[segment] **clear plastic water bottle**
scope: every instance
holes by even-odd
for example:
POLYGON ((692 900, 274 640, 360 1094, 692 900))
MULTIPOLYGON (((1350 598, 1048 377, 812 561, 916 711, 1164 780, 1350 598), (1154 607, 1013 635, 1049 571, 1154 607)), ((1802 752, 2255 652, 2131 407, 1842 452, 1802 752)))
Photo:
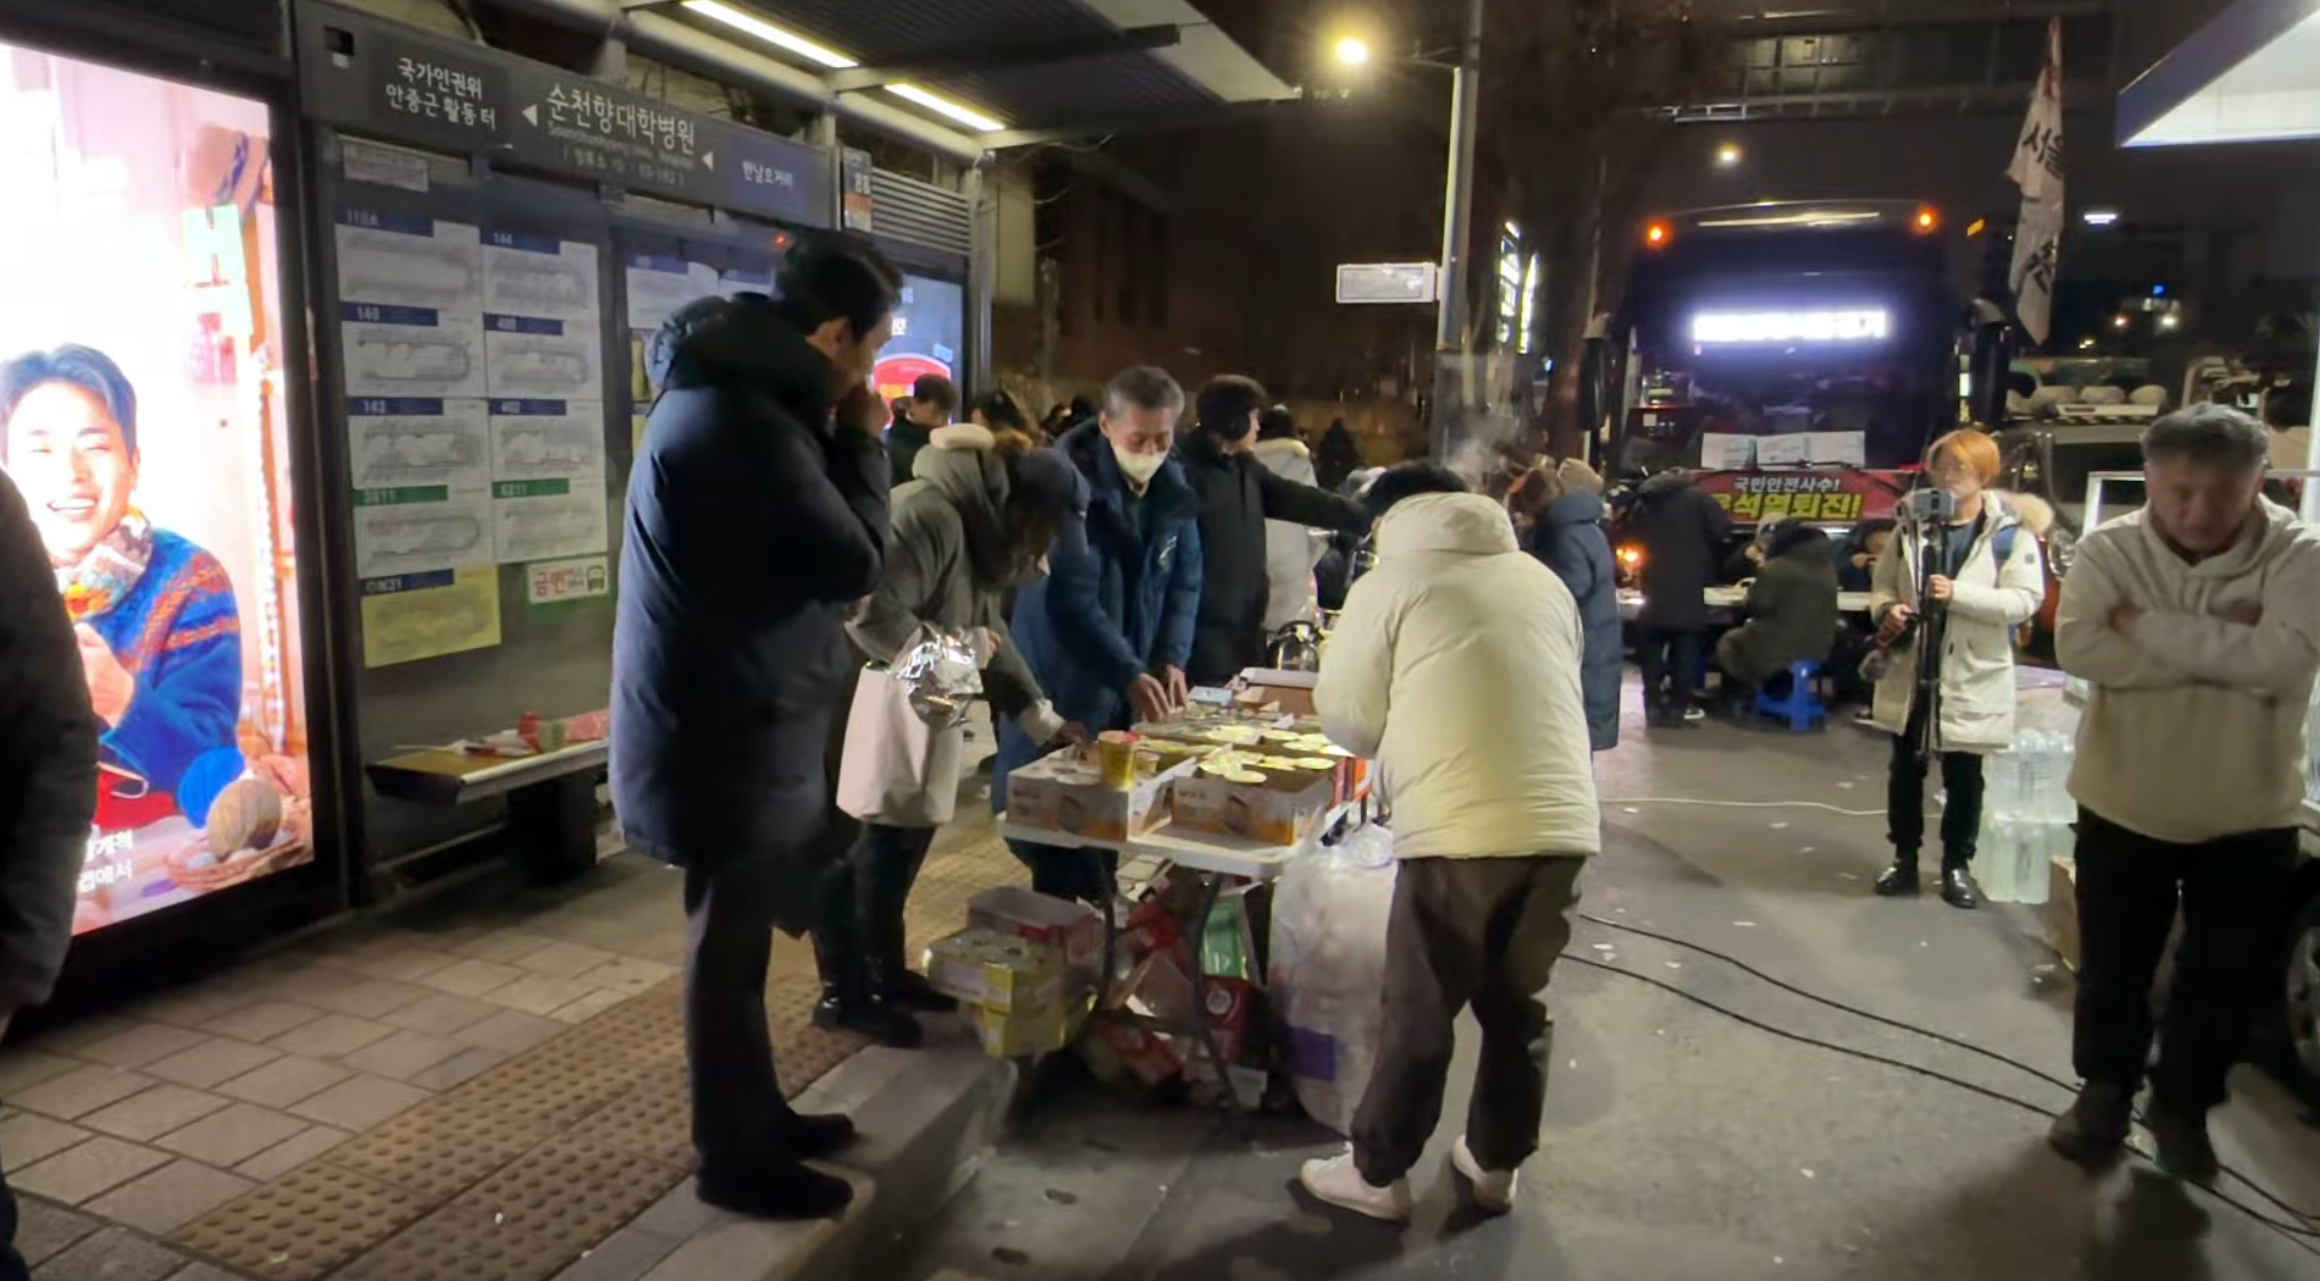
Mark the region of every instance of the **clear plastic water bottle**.
POLYGON ((2054 760, 2048 738, 2042 731, 2032 730, 2021 736, 2021 750, 2025 756, 2023 818, 2042 821, 2051 812, 2051 793, 2054 787, 2054 760))
POLYGON ((2022 754, 2017 750, 2010 750, 1988 757, 1984 808, 1986 817, 2010 817, 2019 815, 2023 793, 2022 780, 2022 754))
POLYGON ((2051 859, 2058 836, 2067 839, 2069 828, 2051 822, 2042 822, 2031 828, 2015 847, 2014 896, 2011 901, 2029 905, 2043 905, 2049 897, 2051 859))
POLYGON ((2015 883, 2021 836, 2019 821, 2011 816, 1986 818, 1982 842, 1975 861, 1975 875, 1985 898, 1994 902, 2014 902, 2017 890, 2015 883))
POLYGON ((2055 822, 2064 826, 2062 837, 2064 847, 2055 852, 2066 854, 2072 837, 2066 826, 2077 820, 2077 805, 2069 790, 2070 777, 2075 766, 2075 738, 2071 735, 2057 733, 2053 736, 2056 765, 2056 780, 2051 801, 2052 805, 2051 816, 2055 822))

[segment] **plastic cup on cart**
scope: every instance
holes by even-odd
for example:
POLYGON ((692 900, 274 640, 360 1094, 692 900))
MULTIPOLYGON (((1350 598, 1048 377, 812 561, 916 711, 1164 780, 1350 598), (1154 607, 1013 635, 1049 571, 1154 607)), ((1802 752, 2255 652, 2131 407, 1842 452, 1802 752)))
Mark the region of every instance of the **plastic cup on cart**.
POLYGON ((1107 731, 1100 735, 1098 741, 1100 773, 1105 786, 1111 790, 1125 792, 1133 790, 1136 780, 1136 753, 1137 735, 1123 731, 1107 731))

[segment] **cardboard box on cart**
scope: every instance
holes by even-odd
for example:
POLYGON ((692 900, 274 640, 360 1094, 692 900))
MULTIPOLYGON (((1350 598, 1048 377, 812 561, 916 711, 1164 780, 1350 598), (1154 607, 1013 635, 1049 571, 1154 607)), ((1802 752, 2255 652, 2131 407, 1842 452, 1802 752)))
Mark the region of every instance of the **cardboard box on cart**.
POLYGON ((1008 778, 1008 822, 1018 826, 1053 830, 1100 840, 1124 840, 1156 828, 1167 818, 1170 789, 1178 779, 1191 773, 1196 763, 1188 758, 1157 768, 1148 757, 1139 757, 1136 786, 1124 792, 1105 786, 1093 755, 1065 750, 1015 770, 1008 778))
POLYGON ((1243 705, 1272 707, 1285 714, 1311 717, 1316 711, 1313 694, 1318 674, 1311 672, 1251 668, 1242 673, 1244 687, 1238 696, 1243 705))
POLYGON ((1259 765, 1237 775, 1199 771, 1177 782, 1172 802, 1175 826, 1246 838, 1273 845, 1296 845, 1313 835, 1337 794, 1338 780, 1335 770, 1275 769, 1259 765))

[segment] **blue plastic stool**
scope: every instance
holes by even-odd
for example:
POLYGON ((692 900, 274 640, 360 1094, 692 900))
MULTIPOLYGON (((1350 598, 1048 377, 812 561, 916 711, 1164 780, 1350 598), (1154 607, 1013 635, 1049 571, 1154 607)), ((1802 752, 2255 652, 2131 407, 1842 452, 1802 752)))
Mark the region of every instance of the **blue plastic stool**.
POLYGON ((1786 720, 1792 732, 1802 733, 1824 728, 1827 709, 1814 693, 1813 682, 1823 669, 1819 662, 1803 661, 1789 665, 1790 687, 1786 697, 1774 697, 1768 686, 1758 692, 1755 703, 1756 717, 1786 720))

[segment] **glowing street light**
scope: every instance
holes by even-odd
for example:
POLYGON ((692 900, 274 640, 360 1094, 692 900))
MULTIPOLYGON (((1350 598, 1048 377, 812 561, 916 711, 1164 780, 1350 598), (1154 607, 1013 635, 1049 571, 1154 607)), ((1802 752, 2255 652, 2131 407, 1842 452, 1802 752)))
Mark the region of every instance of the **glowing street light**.
POLYGON ((1734 168, 1743 160, 1743 151, 1737 144, 1725 143, 1716 152, 1716 164, 1722 168, 1734 168))
MULTIPOLYGON (((1437 377, 1452 367, 1448 358, 1462 349, 1466 316, 1476 143, 1478 125, 1485 0, 1467 0, 1464 32, 1453 61, 1443 61, 1440 55, 1394 55, 1397 65, 1447 70, 1453 75, 1443 216, 1443 239, 1436 300, 1437 377)), ((1338 66, 1355 70, 1370 65, 1377 54, 1370 43, 1358 34, 1341 34, 1330 48, 1338 66)), ((1434 426, 1434 454, 1438 459, 1448 455, 1452 421, 1440 416, 1434 426)))

